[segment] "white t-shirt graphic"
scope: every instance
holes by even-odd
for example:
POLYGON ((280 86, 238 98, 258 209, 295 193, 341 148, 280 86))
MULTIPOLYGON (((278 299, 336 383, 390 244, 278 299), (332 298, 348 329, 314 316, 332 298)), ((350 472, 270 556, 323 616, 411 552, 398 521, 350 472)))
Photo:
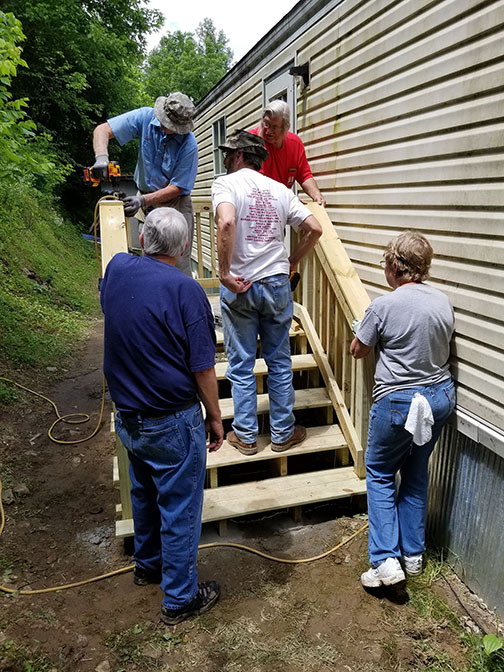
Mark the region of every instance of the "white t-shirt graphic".
POLYGON ((290 270, 287 251, 284 244, 285 228, 287 224, 296 230, 311 213, 287 187, 251 169, 243 168, 231 174, 217 178, 212 185, 212 197, 214 213, 220 203, 231 203, 236 209, 236 226, 235 241, 230 270, 231 275, 253 282, 263 278, 281 273, 288 274, 290 270))

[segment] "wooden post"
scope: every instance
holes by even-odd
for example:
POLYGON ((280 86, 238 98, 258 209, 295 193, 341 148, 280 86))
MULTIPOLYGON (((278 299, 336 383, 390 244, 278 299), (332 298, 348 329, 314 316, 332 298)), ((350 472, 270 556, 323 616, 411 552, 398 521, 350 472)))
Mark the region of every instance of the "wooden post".
POLYGON ((291 507, 289 510, 290 515, 292 519, 295 523, 301 523, 302 519, 302 506, 294 506, 296 507, 291 507))
POLYGON ((215 224, 214 217, 212 211, 209 214, 210 241, 211 270, 211 277, 217 277, 217 270, 216 247, 216 239, 215 224))
POLYGON ((123 520, 132 519, 132 510, 130 490, 131 490, 131 483, 129 473, 129 460, 127 452, 116 433, 115 439, 116 443, 117 460, 119 475, 119 483, 121 506, 121 516, 123 520))
POLYGON ((198 278, 204 278, 203 255, 202 235, 201 224, 201 214, 199 211, 195 213, 196 235, 197 246, 198 268, 198 278))
POLYGON ((306 334, 313 351, 313 353, 325 382, 329 396, 337 415, 341 429, 350 449, 354 462, 354 468, 358 476, 362 478, 365 476, 364 459, 364 453, 359 438, 351 421, 349 415, 342 393, 335 379, 334 374, 330 367, 326 356, 323 350, 317 333, 306 309, 298 304, 294 304, 294 313, 301 321, 302 326, 306 334))
POLYGON ((121 201, 109 200, 103 200, 99 206, 100 228, 101 250, 102 274, 104 274, 109 261, 116 253, 123 252, 128 252, 128 245, 123 203, 121 201))
MULTIPOLYGON (((115 254, 121 252, 128 252, 128 240, 123 205, 122 201, 105 200, 99 203, 101 250, 102 274, 104 274, 108 263, 115 254)), ((132 512, 130 492, 131 486, 129 474, 129 461, 127 453, 116 433, 115 437, 119 478, 119 484, 121 504, 121 515, 123 520, 132 519, 132 512)))
POLYGON ((288 468, 287 455, 270 460, 273 476, 286 476, 288 472, 288 468))

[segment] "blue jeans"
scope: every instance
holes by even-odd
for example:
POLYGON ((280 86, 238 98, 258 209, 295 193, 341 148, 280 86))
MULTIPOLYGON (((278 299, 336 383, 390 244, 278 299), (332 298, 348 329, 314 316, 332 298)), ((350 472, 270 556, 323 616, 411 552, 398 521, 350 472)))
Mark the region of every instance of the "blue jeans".
POLYGON ((425 549, 425 526, 427 507, 428 473, 428 461, 443 427, 455 407, 455 386, 452 378, 431 386, 410 388, 390 393, 372 405, 370 413, 366 462, 366 476, 369 522, 369 554, 371 565, 376 567, 390 557, 421 555, 425 549), (413 443, 412 436, 404 427, 412 399, 416 391, 426 397, 431 407, 434 419, 431 441, 419 447, 413 443), (396 492, 396 473, 400 473, 400 485, 396 492))
POLYGON ((271 438, 273 442, 280 443, 289 439, 294 431, 292 368, 289 335, 293 312, 293 304, 288 274, 279 274, 254 282, 245 293, 235 294, 222 285, 220 291, 221 308, 226 352, 229 364, 226 376, 231 381, 234 406, 233 428, 239 439, 246 443, 255 443, 258 434, 256 381, 253 371, 256 358, 258 334, 260 336, 262 354, 268 367, 268 385, 271 438))
POLYGON ((201 517, 206 459, 206 439, 200 403, 196 403, 190 408, 157 418, 147 419, 123 417, 118 412, 116 420, 116 432, 128 452, 130 462, 131 494, 134 528, 135 564, 148 572, 162 571, 161 589, 166 593, 162 604, 169 609, 177 609, 188 603, 197 592, 196 556, 201 529, 201 517))

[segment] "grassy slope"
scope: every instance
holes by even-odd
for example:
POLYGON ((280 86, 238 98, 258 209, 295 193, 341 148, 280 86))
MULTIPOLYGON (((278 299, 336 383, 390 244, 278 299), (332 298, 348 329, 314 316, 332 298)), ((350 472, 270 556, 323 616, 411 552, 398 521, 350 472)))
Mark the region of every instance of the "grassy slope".
MULTIPOLYGON (((9 186, 0 184, 0 201, 3 205, 0 215, 0 376, 15 377, 18 382, 28 381, 35 376, 37 371, 48 366, 60 367, 93 325, 100 311, 97 288, 97 266, 93 244, 83 240, 74 226, 61 218, 55 210, 37 192, 23 185, 9 186)), ((0 381, 0 403, 14 397, 14 389, 0 381)))

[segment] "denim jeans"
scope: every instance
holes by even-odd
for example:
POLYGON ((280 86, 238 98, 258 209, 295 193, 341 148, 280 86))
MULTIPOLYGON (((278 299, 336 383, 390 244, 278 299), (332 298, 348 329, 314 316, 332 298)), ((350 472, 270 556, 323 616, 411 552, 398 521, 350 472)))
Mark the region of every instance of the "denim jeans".
POLYGON ((147 419, 123 417, 118 412, 116 422, 116 431, 130 458, 131 495, 134 527, 135 564, 148 572, 162 571, 161 588, 165 594, 163 605, 170 609, 177 609, 188 603, 197 592, 196 556, 201 529, 201 517, 206 459, 206 439, 200 403, 196 403, 190 408, 157 418, 147 419))
POLYGON ((431 386, 410 388, 390 393, 373 404, 370 413, 368 439, 366 455, 366 476, 369 522, 369 554, 371 565, 376 567, 390 557, 421 555, 425 549, 425 526, 427 507, 428 473, 428 461, 443 427, 455 406, 455 386, 452 378, 431 386), (412 436, 404 427, 412 399, 416 391, 426 397, 431 407, 434 419, 431 441, 419 447, 412 440, 412 436), (396 473, 400 474, 400 486, 396 489, 396 473))
POLYGON ((270 406, 270 425, 272 442, 279 443, 289 440, 294 430, 292 368, 289 335, 293 312, 293 304, 288 275, 280 274, 255 281, 245 293, 235 294, 222 285, 220 290, 221 308, 226 351, 229 363, 226 377, 231 381, 234 406, 233 428, 238 438, 246 443, 254 443, 258 433, 257 410, 257 389, 253 369, 256 358, 258 334, 260 338, 262 354, 268 367, 268 377, 267 381, 270 406))

